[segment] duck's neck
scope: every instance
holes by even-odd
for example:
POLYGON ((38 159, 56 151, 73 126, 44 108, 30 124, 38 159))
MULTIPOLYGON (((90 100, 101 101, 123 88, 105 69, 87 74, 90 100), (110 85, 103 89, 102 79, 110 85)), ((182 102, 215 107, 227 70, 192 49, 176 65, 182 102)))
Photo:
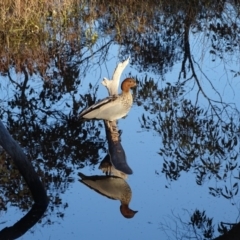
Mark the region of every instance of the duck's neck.
POLYGON ((131 93, 129 89, 128 91, 122 91, 122 95, 127 95, 131 93))

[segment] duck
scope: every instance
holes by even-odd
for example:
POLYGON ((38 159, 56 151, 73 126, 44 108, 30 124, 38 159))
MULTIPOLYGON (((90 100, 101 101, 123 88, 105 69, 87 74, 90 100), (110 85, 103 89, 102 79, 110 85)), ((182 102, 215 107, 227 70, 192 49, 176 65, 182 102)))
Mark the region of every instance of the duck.
POLYGON ((85 185, 106 197, 107 197, 114 200, 120 200, 121 205, 120 206, 120 211, 122 215, 126 218, 133 218, 134 216, 138 211, 135 211, 129 208, 129 204, 131 200, 132 194, 131 188, 128 184, 123 178, 115 176, 98 176, 100 175, 87 176, 80 172, 78 174, 81 178, 79 181, 85 185))
POLYGON ((118 95, 113 95, 103 99, 86 109, 81 112, 79 116, 80 119, 100 119, 104 120, 111 121, 111 122, 122 118, 126 116, 130 110, 133 103, 133 98, 130 89, 136 86, 136 81, 132 78, 127 78, 122 82, 121 87, 122 92, 118 95))

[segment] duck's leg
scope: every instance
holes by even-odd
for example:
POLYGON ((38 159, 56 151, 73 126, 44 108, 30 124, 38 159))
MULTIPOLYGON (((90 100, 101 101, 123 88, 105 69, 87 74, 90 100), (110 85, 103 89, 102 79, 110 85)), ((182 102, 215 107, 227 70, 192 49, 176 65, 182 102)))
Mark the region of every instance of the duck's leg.
POLYGON ((116 128, 114 125, 114 121, 111 121, 105 120, 105 125, 106 131, 110 132, 112 134, 114 132, 114 128, 116 128))

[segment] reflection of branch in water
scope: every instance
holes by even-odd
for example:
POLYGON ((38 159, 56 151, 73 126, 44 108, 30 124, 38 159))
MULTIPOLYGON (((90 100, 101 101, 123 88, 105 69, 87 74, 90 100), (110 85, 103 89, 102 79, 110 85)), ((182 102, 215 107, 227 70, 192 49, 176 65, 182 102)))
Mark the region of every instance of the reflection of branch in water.
MULTIPOLYGON (((181 71, 179 75, 179 81, 180 79, 181 73, 183 73, 183 77, 186 78, 186 63, 188 58, 189 63, 189 67, 192 71, 192 75, 187 79, 184 82, 188 81, 193 78, 195 81, 199 89, 197 95, 199 96, 200 91, 202 94, 207 100, 213 111, 218 118, 218 119, 222 121, 222 117, 218 114, 222 114, 225 110, 225 112, 230 119, 230 117, 228 112, 226 109, 229 107, 233 108, 232 107, 233 103, 224 103, 220 94, 217 90, 213 85, 209 78, 206 75, 201 69, 198 63, 196 62, 191 54, 191 52, 189 40, 189 24, 185 24, 184 41, 184 45, 185 49, 183 62, 182 63, 182 67, 181 71), (213 99, 208 96, 202 87, 198 78, 197 74, 196 74, 193 62, 197 65, 201 72, 208 81, 212 88, 217 94, 220 99, 220 101, 216 100, 213 99), (219 113, 213 103, 218 103, 223 105, 224 106, 221 112, 219 113)), ((234 111, 235 109, 239 113, 235 106, 234 111)))
MULTIPOLYGON (((228 104, 223 102, 222 98, 220 94, 213 85, 211 81, 202 70, 199 65, 194 59, 192 56, 194 62, 198 67, 201 72, 208 81, 215 92, 216 92, 220 99, 220 101, 215 100, 208 97, 208 95, 207 97, 205 93, 204 97, 205 95, 207 99, 213 102, 218 103, 225 105, 225 109, 227 107, 233 108, 231 109, 237 110, 236 105, 235 103, 228 103, 228 104), (234 105, 234 109, 232 106, 230 105, 234 105)), ((200 83, 198 79, 197 79, 199 83, 200 86, 200 83)), ((202 92, 202 88, 200 88, 201 90, 202 92)))
POLYGON ((214 227, 213 218, 210 218, 207 216, 205 211, 201 211, 197 209, 191 214, 188 210, 184 209, 184 212, 187 213, 189 220, 184 220, 183 215, 175 215, 172 210, 172 216, 168 217, 170 221, 160 222, 160 228, 165 234, 170 239, 178 240, 187 239, 204 239, 227 240, 238 240, 240 235, 240 227, 239 229, 240 224, 226 223, 221 222, 218 226, 217 231, 221 235, 215 238, 216 232, 214 227))
POLYGON ((48 204, 48 200, 45 189, 44 189, 43 185, 33 167, 30 161, 28 161, 23 151, 17 143, 11 136, 7 130, 5 128, 1 122, 0 123, 0 144, 5 150, 12 158, 19 171, 23 177, 31 191, 35 203, 42 205, 46 205, 48 204))
POLYGON ((37 204, 34 204, 31 209, 25 216, 12 226, 11 227, 7 227, 1 230, 0 233, 0 239, 16 239, 20 237, 24 234, 32 227, 38 222, 44 213, 46 209, 46 206, 37 204))
MULTIPOLYGON (((84 62, 90 59, 95 55, 100 52, 102 55, 102 50, 105 48, 110 46, 110 44, 114 41, 112 40, 109 41, 94 52, 90 55, 83 59, 79 61, 75 61, 73 66, 78 66, 82 64, 84 62)), ((88 53, 88 49, 87 48, 86 53, 88 53)), ((83 55, 85 54, 84 52, 83 55)))
MULTIPOLYGON (((162 173, 165 173, 166 179, 176 180, 180 177, 182 172, 192 169, 196 175, 196 180, 197 184, 202 185, 207 178, 212 179, 216 179, 218 185, 209 193, 216 196, 222 196, 232 201, 238 192, 238 185, 235 178, 239 175, 238 169, 239 147, 239 115, 233 115, 224 122, 225 118, 221 121, 216 117, 214 113, 209 113, 212 106, 208 105, 208 110, 193 104, 191 100, 186 99, 182 96, 185 92, 184 85, 171 86, 170 84, 162 90, 158 90, 158 86, 151 79, 140 84, 140 95, 144 100, 144 108, 157 116, 147 116, 143 115, 141 121, 142 127, 146 129, 152 129, 159 133, 162 139, 163 146, 160 147, 159 155, 163 158, 162 173), (148 107, 147 99, 151 99, 151 103, 148 107), (224 183, 221 187, 220 179, 224 183), (149 92, 149 85, 152 86, 149 92), (215 195, 215 191, 219 190, 215 195)), ((229 112, 229 109, 224 110, 229 112)))
POLYGON ((5 237, 0 239, 13 239, 22 235, 37 222, 45 211, 48 205, 48 198, 45 190, 43 185, 33 167, 30 161, 28 161, 25 155, 20 147, 17 143, 11 136, 0 121, 0 144, 11 157, 28 186, 32 194, 35 203, 29 213, 18 222, 14 226, 10 228, 6 228, 0 232, 0 237, 1 234, 5 237))

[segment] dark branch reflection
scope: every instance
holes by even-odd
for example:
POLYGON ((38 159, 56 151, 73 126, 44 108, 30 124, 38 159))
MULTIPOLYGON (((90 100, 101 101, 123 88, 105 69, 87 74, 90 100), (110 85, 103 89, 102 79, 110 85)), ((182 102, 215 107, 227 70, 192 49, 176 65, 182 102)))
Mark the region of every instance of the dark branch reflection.
POLYGON ((39 221, 43 215, 46 210, 46 206, 41 205, 37 204, 34 204, 28 213, 21 219, 12 226, 11 227, 7 227, 1 230, 0 233, 0 239, 10 240, 19 238, 20 237, 23 235, 39 221))

